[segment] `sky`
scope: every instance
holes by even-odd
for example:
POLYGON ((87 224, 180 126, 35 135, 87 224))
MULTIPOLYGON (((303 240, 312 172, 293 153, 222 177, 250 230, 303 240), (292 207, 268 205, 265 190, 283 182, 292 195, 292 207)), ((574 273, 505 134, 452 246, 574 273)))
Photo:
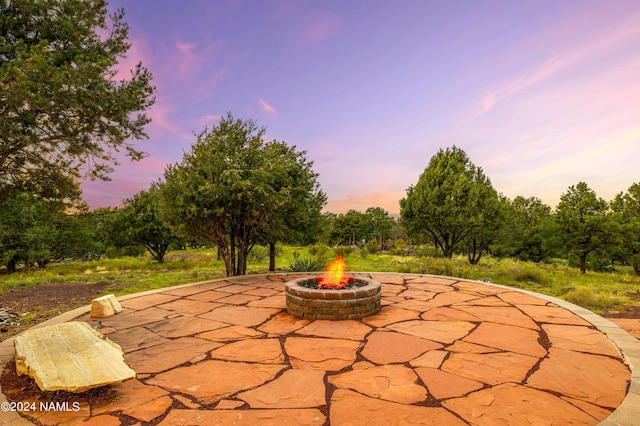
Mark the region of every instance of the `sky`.
POLYGON ((449 0, 316 0, 213 0, 110 0, 108 10, 125 9, 131 47, 116 69, 123 78, 140 61, 152 74, 157 91, 155 105, 147 112, 153 121, 146 129, 150 139, 134 142, 148 157, 138 162, 123 160, 108 182, 82 182, 83 196, 91 208, 114 206, 163 177, 165 165, 180 162, 205 126, 213 126, 229 111, 236 118, 253 119, 266 128, 265 141, 277 139, 306 152, 328 201, 324 211, 340 213, 380 206, 392 214, 399 214, 399 201, 417 181, 436 151, 455 145, 465 151, 474 165, 481 167, 497 191, 512 199, 517 196, 536 197, 554 208, 569 187, 583 181, 601 197, 608 201, 640 180, 640 1, 541 0, 503 1, 449 0))

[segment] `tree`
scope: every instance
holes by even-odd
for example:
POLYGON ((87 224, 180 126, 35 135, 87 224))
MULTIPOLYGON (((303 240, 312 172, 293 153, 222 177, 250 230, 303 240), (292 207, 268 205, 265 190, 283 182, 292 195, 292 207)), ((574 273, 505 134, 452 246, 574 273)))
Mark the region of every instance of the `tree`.
POLYGON ((497 251, 498 255, 515 257, 521 260, 539 262, 551 257, 553 251, 552 236, 553 222, 551 212, 551 207, 543 203, 539 198, 533 197, 526 198, 522 196, 517 196, 505 206, 505 223, 501 231, 497 251))
POLYGON ((316 179, 317 175, 311 171, 311 163, 307 163, 304 152, 299 152, 282 142, 274 141, 264 146, 264 157, 275 159, 278 163, 278 167, 271 168, 272 174, 272 187, 289 187, 288 201, 278 205, 276 210, 270 214, 268 220, 263 223, 264 240, 269 246, 269 271, 275 271, 276 242, 284 240, 309 243, 316 240, 319 227, 321 211, 327 200, 326 195, 320 190, 316 179))
POLYGON ((118 247, 125 247, 135 245, 141 245, 151 254, 152 258, 160 263, 164 262, 164 257, 169 246, 176 238, 169 226, 162 220, 159 210, 159 193, 158 188, 155 183, 148 191, 141 191, 130 198, 125 200, 122 207, 110 216, 105 226, 108 230, 107 234, 111 242, 118 247))
POLYGON ((13 0, 0 2, 0 196, 12 189, 40 194, 46 198, 71 198, 79 196, 77 180, 83 171, 88 177, 106 179, 112 164, 117 164, 116 154, 123 149, 135 161, 144 155, 135 149, 130 140, 147 138, 142 128, 151 121, 144 113, 154 102, 150 73, 139 63, 127 79, 117 80, 117 71, 113 68, 129 49, 127 24, 123 22, 124 11, 120 10, 107 19, 106 0, 13 0))
POLYGON ((470 264, 478 264, 484 252, 488 251, 490 246, 499 236, 505 222, 506 214, 506 205, 509 201, 504 197, 496 195, 494 190, 494 196, 490 194, 482 203, 481 212, 477 220, 480 224, 474 227, 464 240, 466 247, 467 257, 470 264))
POLYGON ((494 217, 494 210, 498 205, 498 196, 490 181, 484 174, 481 168, 474 165, 463 150, 454 146, 445 150, 440 149, 431 159, 428 166, 421 175, 417 184, 407 188, 407 197, 400 201, 401 213, 401 220, 410 235, 426 234, 442 251, 445 257, 451 258, 457 246, 475 231, 486 225, 494 217))
POLYGON ((57 231, 53 224, 56 215, 60 213, 60 205, 49 202, 35 195, 20 193, 15 195, 11 204, 0 210, 0 263, 5 265, 10 273, 15 271, 19 262, 23 262, 27 266, 37 262, 41 267, 50 261, 51 255, 51 248, 57 236, 57 231))
POLYGON ((567 251, 578 256, 580 264, 580 271, 583 275, 586 271, 586 260, 588 255, 596 250, 605 248, 613 239, 612 224, 607 216, 608 204, 604 199, 597 197, 595 192, 584 182, 580 182, 576 185, 571 186, 562 195, 556 210, 555 217, 562 239, 562 244, 567 251))
POLYGON ((376 240, 379 247, 383 247, 388 239, 391 237, 392 229, 394 225, 394 221, 387 211, 379 207, 369 207, 365 213, 369 218, 371 225, 371 232, 369 237, 376 240))
POLYGON ((283 228, 295 229, 297 224, 291 222, 302 216, 298 212, 308 206, 309 200, 318 199, 320 193, 316 175, 311 169, 312 163, 307 161, 305 152, 296 152, 294 147, 288 147, 282 142, 263 142, 264 128, 259 128, 253 120, 236 119, 229 113, 212 129, 206 128, 197 136, 197 141, 184 156, 181 162, 168 166, 165 171, 165 182, 160 188, 164 215, 172 225, 177 226, 183 233, 211 241, 218 246, 228 276, 245 274, 248 253, 256 242, 267 240, 274 242, 284 234, 283 228), (293 212, 289 218, 280 217, 287 212, 293 212))
POLYGON ((640 183, 633 183, 629 188, 626 193, 619 193, 611 203, 611 207, 616 217, 616 223, 620 224, 621 228, 619 250, 622 258, 632 266, 636 275, 640 275, 640 183))

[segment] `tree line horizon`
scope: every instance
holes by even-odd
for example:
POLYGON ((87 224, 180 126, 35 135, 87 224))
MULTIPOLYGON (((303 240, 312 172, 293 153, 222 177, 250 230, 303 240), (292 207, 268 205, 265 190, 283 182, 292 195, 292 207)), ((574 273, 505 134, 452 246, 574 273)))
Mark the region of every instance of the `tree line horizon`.
POLYGON ((485 253, 540 262, 554 257, 575 258, 582 273, 591 265, 619 262, 629 265, 640 275, 640 184, 636 183, 607 203, 582 181, 568 187, 554 212, 538 198, 518 196, 511 200, 497 192, 481 168, 473 164, 465 152, 456 146, 440 149, 431 159, 416 183, 407 187, 397 222, 381 207, 371 207, 363 213, 352 210, 344 214, 321 213, 327 201, 305 152, 282 141, 264 141, 265 129, 251 119, 235 119, 230 112, 216 124, 203 129, 181 161, 167 166, 162 179, 124 201, 122 207, 89 210, 81 195, 80 177, 107 180, 122 151, 134 162, 146 156, 131 141, 149 138, 144 129, 151 121, 146 112, 154 105, 156 92, 150 72, 139 62, 124 80, 114 68, 131 47, 123 8, 108 16, 105 0, 79 1, 17 0, 0 4, 0 194, 0 264, 13 273, 19 264, 44 266, 52 260, 108 255, 144 247, 161 263, 169 247, 204 244, 217 246, 228 276, 245 274, 248 255, 256 244, 269 246, 270 270, 275 269, 276 243, 320 243, 368 246, 370 250, 384 250, 399 241, 433 246, 440 255, 450 258, 457 253, 466 254, 470 264, 477 264, 485 253))

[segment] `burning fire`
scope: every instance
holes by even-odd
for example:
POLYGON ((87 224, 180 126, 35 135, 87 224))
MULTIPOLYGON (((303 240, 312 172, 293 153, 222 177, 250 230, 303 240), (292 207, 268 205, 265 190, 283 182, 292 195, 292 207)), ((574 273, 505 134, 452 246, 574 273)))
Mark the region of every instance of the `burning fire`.
POLYGON ((340 289, 345 288, 348 284, 349 279, 346 275, 346 263, 341 254, 330 263, 324 274, 320 279, 318 284, 318 288, 325 289, 340 289))

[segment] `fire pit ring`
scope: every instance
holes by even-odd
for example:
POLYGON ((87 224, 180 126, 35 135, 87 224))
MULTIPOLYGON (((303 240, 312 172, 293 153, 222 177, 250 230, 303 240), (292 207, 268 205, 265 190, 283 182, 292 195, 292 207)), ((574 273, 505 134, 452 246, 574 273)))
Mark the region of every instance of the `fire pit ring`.
POLYGON ((349 286, 342 289, 323 289, 317 288, 319 277, 313 278, 302 278, 290 281, 285 284, 287 312, 295 317, 312 320, 320 319, 331 320, 348 320, 359 319, 379 313, 381 306, 381 283, 372 279, 357 277, 349 277, 349 286))

